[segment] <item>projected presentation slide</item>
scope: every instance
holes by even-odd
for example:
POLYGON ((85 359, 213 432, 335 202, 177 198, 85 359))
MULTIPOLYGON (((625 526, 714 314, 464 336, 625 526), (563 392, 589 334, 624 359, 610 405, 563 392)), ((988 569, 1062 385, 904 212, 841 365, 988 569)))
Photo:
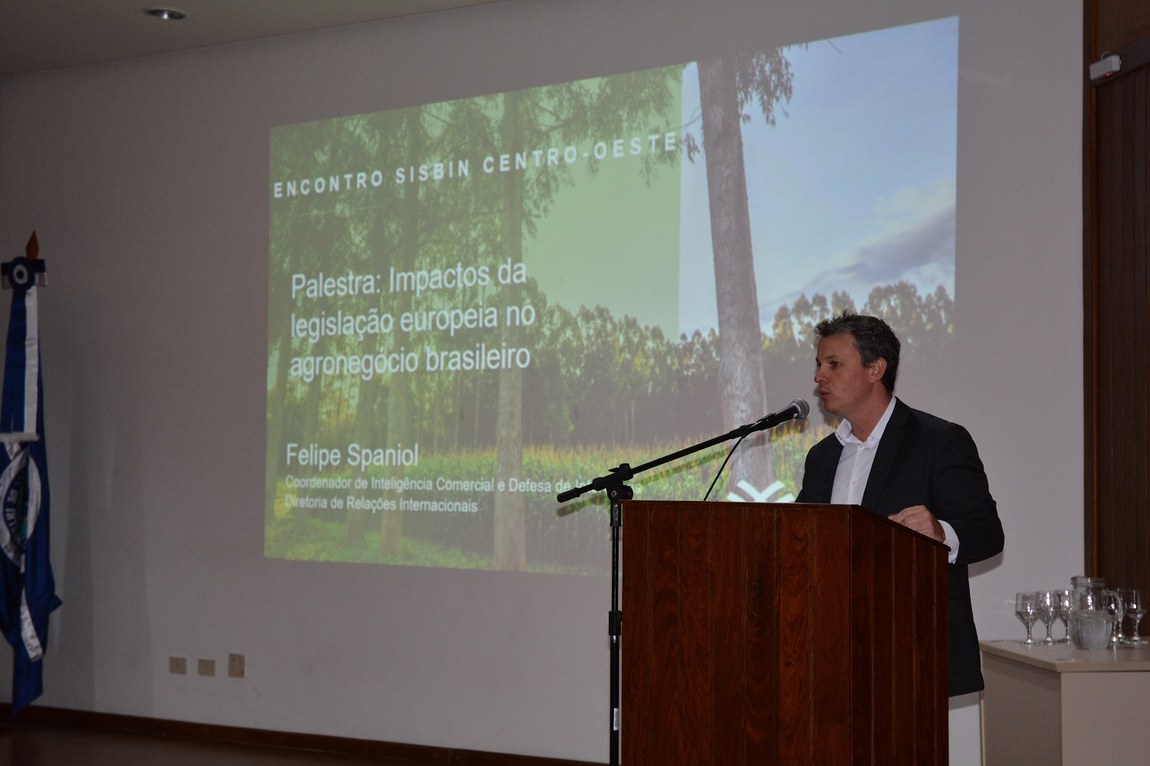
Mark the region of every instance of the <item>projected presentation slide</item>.
MULTIPOLYGON (((844 308, 885 316, 904 341, 904 359, 928 360, 944 353, 953 333, 959 19, 948 19, 517 91, 276 127, 270 135, 270 236, 265 555, 271 558, 489 570, 605 574, 609 566, 608 504, 594 492, 560 506, 556 493, 587 483, 623 462, 639 465, 754 421, 798 397, 812 401, 811 416, 740 444, 708 499, 786 502, 796 495, 806 450, 835 426, 813 398, 813 325, 844 308)), ((703 500, 731 444, 722 444, 633 479, 636 498, 703 500)))

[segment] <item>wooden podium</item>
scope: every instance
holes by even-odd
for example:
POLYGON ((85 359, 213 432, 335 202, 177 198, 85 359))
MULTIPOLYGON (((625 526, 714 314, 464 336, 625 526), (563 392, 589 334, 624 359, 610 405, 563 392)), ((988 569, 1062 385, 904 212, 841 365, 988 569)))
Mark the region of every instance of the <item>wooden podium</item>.
POLYGON ((623 766, 782 764, 909 764, 945 764, 948 758, 947 583, 945 546, 855 506, 627 501, 622 510, 620 753, 623 766))

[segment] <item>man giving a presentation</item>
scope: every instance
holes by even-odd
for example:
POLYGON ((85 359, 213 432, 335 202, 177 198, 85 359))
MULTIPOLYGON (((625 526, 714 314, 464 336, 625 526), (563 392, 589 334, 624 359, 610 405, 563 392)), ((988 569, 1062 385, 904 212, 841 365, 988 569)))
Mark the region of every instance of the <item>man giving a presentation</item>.
POLYGON ((835 433, 816 444, 808 453, 798 503, 856 504, 948 545, 949 669, 949 696, 977 692, 984 687, 968 579, 968 565, 992 557, 1004 549, 1003 529, 975 443, 964 427, 911 408, 894 396, 901 344, 887 323, 874 317, 846 313, 818 323, 815 382, 824 411, 843 419, 835 433))

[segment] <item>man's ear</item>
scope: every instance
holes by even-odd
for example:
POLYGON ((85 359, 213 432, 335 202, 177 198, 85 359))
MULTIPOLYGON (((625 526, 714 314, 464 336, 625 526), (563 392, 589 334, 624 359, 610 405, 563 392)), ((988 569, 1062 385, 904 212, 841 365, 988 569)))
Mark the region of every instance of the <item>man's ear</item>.
POLYGON ((885 358, 880 357, 868 366, 868 372, 871 382, 877 382, 882 380, 888 366, 885 358))

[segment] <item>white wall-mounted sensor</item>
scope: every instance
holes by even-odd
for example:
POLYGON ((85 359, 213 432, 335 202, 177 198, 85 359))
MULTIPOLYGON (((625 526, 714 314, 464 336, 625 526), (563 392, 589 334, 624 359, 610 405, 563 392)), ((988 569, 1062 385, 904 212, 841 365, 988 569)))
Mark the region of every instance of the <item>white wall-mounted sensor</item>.
POLYGON ((1089 69, 1091 81, 1098 81, 1107 78, 1121 70, 1121 61, 1119 56, 1114 54, 1108 54, 1101 57, 1098 61, 1091 63, 1089 69))

